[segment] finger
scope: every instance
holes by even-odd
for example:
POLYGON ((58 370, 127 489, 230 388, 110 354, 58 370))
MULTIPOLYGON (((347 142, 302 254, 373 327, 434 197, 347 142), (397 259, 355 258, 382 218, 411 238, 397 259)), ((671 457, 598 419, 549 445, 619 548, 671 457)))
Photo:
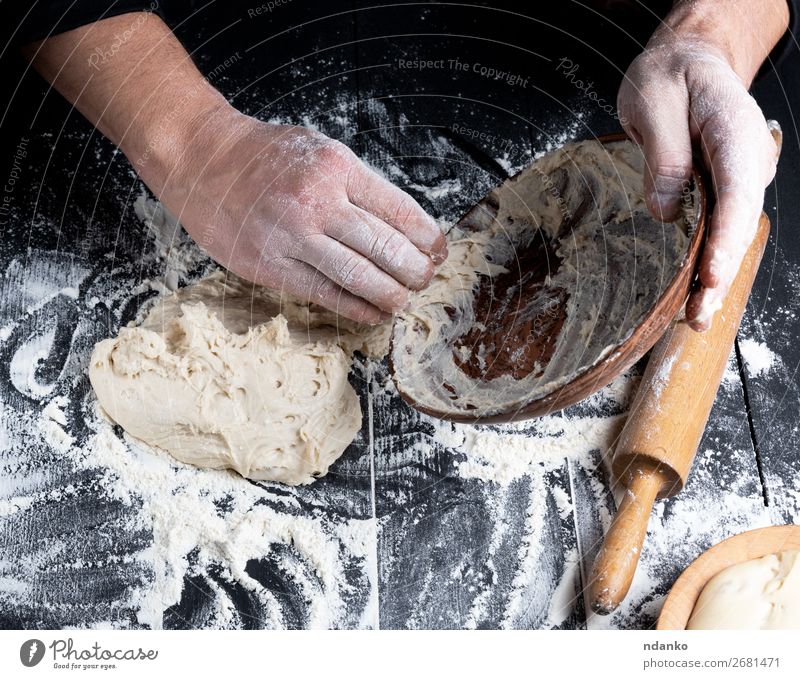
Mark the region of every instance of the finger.
POLYGON ((360 208, 376 216, 405 235, 419 250, 428 255, 437 263, 443 262, 447 255, 447 250, 445 238, 435 221, 424 211, 412 197, 389 182, 361 162, 353 166, 347 178, 346 188, 350 201, 360 208))
POLYGON ((636 129, 641 138, 645 158, 644 179, 645 199, 649 210, 654 217, 662 221, 669 221, 677 218, 683 193, 691 178, 693 165, 689 118, 688 97, 684 89, 668 87, 656 104, 653 100, 648 101, 637 117, 636 129))
POLYGON ((431 258, 422 253, 404 234, 364 210, 352 205, 346 215, 339 215, 324 229, 327 235, 364 256, 406 287, 417 290, 424 288, 430 281, 435 270, 431 258))
POLYGON ((707 164, 711 172, 716 198, 716 204, 709 225, 709 235, 699 266, 700 281, 705 287, 714 288, 731 281, 755 233, 764 197, 764 190, 770 178, 775 155, 775 145, 764 121, 752 120, 750 116, 732 114, 711 118, 700 130, 700 143, 707 164))
POLYGON ((763 202, 763 189, 773 175, 776 152, 775 143, 764 124, 737 129, 735 117, 722 119, 712 119, 700 130, 700 143, 707 164, 711 172, 717 200, 709 225, 709 234, 698 267, 698 275, 702 287, 692 295, 687 303, 686 316, 690 326, 697 330, 704 330, 710 327, 714 313, 721 308, 746 252, 754 236, 763 202), (754 134, 761 127, 767 134, 754 134))
POLYGON ((722 304, 727 291, 721 288, 706 288, 702 287, 692 293, 687 301, 685 314, 687 322, 692 329, 699 332, 707 331, 711 326, 714 316, 718 310, 722 308, 722 304))
POLYGON ((717 203, 709 225, 709 234, 698 265, 698 276, 702 287, 692 295, 686 306, 686 317, 691 327, 697 330, 709 329, 714 314, 722 305, 755 232, 762 203, 746 195, 744 188, 733 185, 723 189, 717 198, 717 203))
POLYGON ((711 219, 708 237, 700 261, 698 271, 700 281, 705 288, 716 288, 730 283, 735 275, 747 249, 755 233, 763 199, 763 194, 758 198, 737 194, 740 189, 733 188, 724 191, 717 199, 717 204, 711 219))
POLYGON ((397 312, 407 307, 409 299, 409 290, 365 257, 324 234, 315 234, 307 238, 300 257, 307 263, 316 268, 341 287, 386 312, 397 312))
POLYGON ((617 117, 626 134, 638 145, 642 146, 642 137, 638 130, 636 123, 639 113, 635 103, 639 95, 639 91, 632 79, 626 74, 620 87, 617 99, 617 117))
MULTIPOLYGON (((278 285, 281 290, 292 294, 302 299, 322 306, 342 316, 358 322, 375 325, 386 320, 392 316, 382 311, 373 305, 345 290, 311 265, 297 260, 289 260, 283 270, 278 285)), ((272 279, 268 284, 262 283, 270 287, 277 287, 272 279)))

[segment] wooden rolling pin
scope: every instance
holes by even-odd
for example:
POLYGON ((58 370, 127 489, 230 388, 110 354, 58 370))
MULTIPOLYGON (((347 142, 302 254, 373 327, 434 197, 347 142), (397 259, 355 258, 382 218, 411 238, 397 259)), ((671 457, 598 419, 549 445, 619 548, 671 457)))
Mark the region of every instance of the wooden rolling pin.
POLYGON ((616 446, 612 466, 613 478, 626 488, 623 500, 595 560, 589 584, 590 607, 599 614, 611 613, 626 596, 637 565, 654 501, 677 494, 685 483, 724 372, 766 243, 769 231, 769 219, 762 213, 755 238, 732 285, 721 310, 716 313, 710 330, 704 333, 693 332, 684 321, 677 322, 654 347, 627 421, 616 446))

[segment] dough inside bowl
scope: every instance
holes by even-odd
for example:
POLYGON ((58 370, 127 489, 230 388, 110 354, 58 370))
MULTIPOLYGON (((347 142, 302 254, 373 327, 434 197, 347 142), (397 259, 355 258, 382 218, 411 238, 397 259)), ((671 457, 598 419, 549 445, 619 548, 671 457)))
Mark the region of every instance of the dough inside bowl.
POLYGON ((395 321, 391 353, 396 385, 403 396, 423 409, 443 415, 481 417, 511 412, 558 389, 604 358, 629 337, 670 284, 687 256, 691 233, 697 222, 699 200, 697 188, 689 182, 683 195, 680 213, 674 222, 663 223, 649 216, 643 197, 644 159, 638 147, 629 141, 610 142, 586 141, 564 145, 496 189, 449 232, 449 258, 438 270, 430 287, 414 295, 411 308, 395 321))
POLYGON ((723 570, 710 579, 700 594, 687 625, 689 630, 734 629, 800 629, 800 550, 787 550, 736 564, 723 570))

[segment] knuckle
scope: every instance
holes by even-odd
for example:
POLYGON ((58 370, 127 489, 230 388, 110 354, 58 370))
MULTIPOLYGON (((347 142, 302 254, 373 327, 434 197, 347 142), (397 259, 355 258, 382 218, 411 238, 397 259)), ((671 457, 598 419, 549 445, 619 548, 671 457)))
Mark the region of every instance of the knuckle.
POLYGON ((261 251, 264 258, 275 259, 284 257, 297 259, 299 254, 309 246, 309 240, 314 234, 308 226, 307 222, 299 218, 282 220, 280 224, 264 228, 265 236, 262 243, 261 251))
POLYGON ((377 234, 372 241, 370 249, 371 256, 375 261, 390 262, 396 262, 402 257, 405 244, 405 238, 398 232, 391 232, 387 234, 377 234))
POLYGON ((259 283, 273 289, 292 288, 296 287, 296 267, 292 259, 280 257, 271 261, 264 268, 259 283))
POLYGON ((359 171, 360 169, 357 163, 353 163, 345 170, 344 177, 344 184, 345 188, 348 193, 357 193, 364 183, 363 173, 359 171))
POLYGON ((417 206, 415 201, 411 197, 404 193, 399 199, 394 210, 394 218, 393 222, 397 225, 402 227, 407 225, 416 215, 417 211, 417 206))
POLYGON ((648 52, 641 52, 631 63, 626 72, 623 82, 623 86, 635 91, 638 90, 640 85, 647 81, 647 73, 651 71, 650 63, 652 59, 652 54, 648 52))
POLYGON ((679 151, 662 151, 657 153, 654 159, 655 170, 654 174, 656 179, 679 180, 684 180, 690 178, 692 171, 692 159, 679 151))
POLYGON ((305 234, 299 234, 292 237, 287 238, 287 242, 285 248, 286 255, 293 259, 302 259, 303 254, 309 249, 309 236, 305 234))
POLYGON ((243 245, 246 251, 257 253, 261 260, 268 263, 281 259, 289 254, 292 248, 293 242, 291 235, 283 226, 266 222, 268 223, 257 223, 257 228, 248 228, 243 235, 243 245))
POLYGON ((369 281, 369 276, 370 264, 357 256, 353 256, 346 259, 342 264, 339 273, 342 286, 351 290, 355 289, 360 290, 366 288, 369 281))
POLYGON ((316 160, 320 167, 327 172, 332 172, 337 173, 348 169, 353 163, 354 155, 350 149, 342 143, 335 140, 328 140, 320 144, 316 151, 316 160))

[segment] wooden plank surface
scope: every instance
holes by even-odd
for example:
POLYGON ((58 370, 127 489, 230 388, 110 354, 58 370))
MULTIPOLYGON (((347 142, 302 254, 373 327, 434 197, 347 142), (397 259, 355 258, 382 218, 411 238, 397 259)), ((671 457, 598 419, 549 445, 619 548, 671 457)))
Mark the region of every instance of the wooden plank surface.
POLYGON ((775 181, 766 192, 765 209, 772 221, 771 236, 743 323, 738 342, 739 357, 748 398, 748 413, 772 523, 798 523, 800 515, 800 372, 800 348, 797 341, 800 331, 800 244, 796 234, 800 202, 796 188, 800 167, 800 141, 796 121, 797 106, 800 102, 798 62, 799 56, 796 48, 775 66, 767 66, 753 89, 767 116, 777 120, 783 128, 783 148, 775 181))
MULTIPOLYGON (((453 442, 444 441, 441 426, 412 411, 389 386, 373 390, 377 514, 379 523, 380 627, 420 628, 581 626, 583 608, 570 605, 564 610, 551 611, 551 602, 558 586, 573 594, 578 591, 576 537, 571 516, 560 514, 550 490, 555 486, 568 496, 568 476, 565 459, 542 474, 526 474, 506 484, 464 477, 459 471, 460 433, 452 431, 453 442)), ((362 144, 380 154, 365 156, 402 187, 408 189, 434 216, 450 224, 495 185, 531 158, 530 105, 524 86, 472 76, 474 51, 491 45, 491 67, 511 72, 524 82, 536 67, 549 67, 549 60, 527 52, 528 61, 519 60, 519 50, 502 45, 497 25, 479 24, 468 11, 457 17, 447 12, 446 24, 437 8, 414 13, 397 9, 364 11, 357 16, 360 65, 385 64, 379 68, 365 70, 359 81, 362 93, 371 95, 361 105, 362 144), (434 66, 421 70, 406 65, 426 61, 434 66), (441 35, 474 37, 442 39, 441 35)))
MULTIPOLYGON (((124 160, 51 92, 32 128, 25 112, 42 98, 43 85, 29 76, 2 127, 2 151, 9 167, 22 142, 26 154, 0 250, 0 302, 4 311, 0 344, 0 398, 3 404, 0 499, 0 545, 13 558, 0 562, 0 627, 29 627, 106 624, 150 626, 136 602, 157 580, 158 565, 141 556, 154 548, 159 503, 172 498, 226 517, 237 502, 255 513, 266 508, 275 521, 305 517, 336 556, 336 584, 326 584, 302 545, 269 537, 236 579, 225 560, 207 561, 201 549, 189 550, 181 595, 161 616, 165 627, 386 627, 640 628, 652 626, 666 591, 682 568, 712 543, 749 527, 798 520, 797 407, 797 252, 792 230, 797 148, 788 141, 778 180, 779 224, 772 242, 770 276, 763 272, 742 337, 763 343, 778 354, 774 368, 750 376, 746 349, 733 356, 688 486, 681 496, 658 504, 631 597, 610 619, 587 615, 580 590, 615 504, 607 475, 608 445, 622 423, 642 366, 585 402, 556 415, 520 425, 476 428, 439 423, 414 412, 396 396, 383 363, 358 360, 352 376, 365 415, 363 430, 328 476, 309 488, 289 489, 272 484, 250 484, 234 502, 221 494, 207 501, 179 486, 112 494, 131 480, 78 462, 80 449, 90 450, 97 423, 91 415, 94 399, 85 372, 92 345, 132 319, 174 262, 155 255, 152 237, 131 208, 142 187, 124 160), (75 439, 68 455, 53 436, 59 429, 75 439), (45 414, 47 407, 63 402, 63 425, 45 414)), ((613 101, 621 72, 617 63, 635 52, 637 39, 608 24, 604 35, 615 47, 602 53, 602 30, 571 31, 481 8, 443 7, 370 9, 360 3, 294 4, 255 19, 236 3, 216 4, 180 25, 179 33, 212 81, 243 110, 264 119, 309 124, 346 143, 445 222, 451 222, 490 188, 538 153, 568 139, 615 131, 618 121, 585 92, 588 81, 603 99, 613 101), (468 67, 419 69, 400 65, 399 60, 457 60, 468 67), (578 66, 582 86, 554 66, 565 56, 578 66), (476 63, 513 75, 513 82, 473 71, 476 63)), ((179 276, 182 284, 201 276, 210 264, 199 257, 179 276)), ((779 98, 778 86, 763 91, 770 103, 779 98)))

